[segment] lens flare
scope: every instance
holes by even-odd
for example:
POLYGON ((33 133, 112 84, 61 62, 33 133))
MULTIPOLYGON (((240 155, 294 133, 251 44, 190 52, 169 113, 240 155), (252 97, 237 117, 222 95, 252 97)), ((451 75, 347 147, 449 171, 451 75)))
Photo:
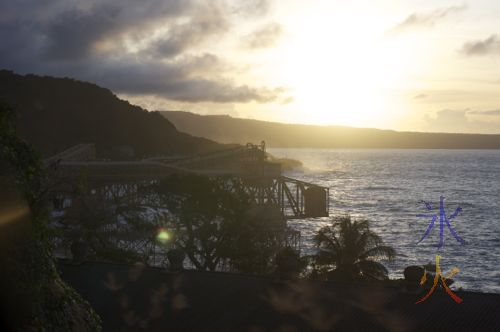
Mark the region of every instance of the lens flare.
POLYGON ((30 212, 30 211, 29 207, 25 206, 19 206, 21 207, 13 208, 11 209, 6 211, 4 210, 0 210, 0 226, 3 226, 19 220, 28 216, 30 212))
POLYGON ((171 236, 168 231, 162 228, 158 231, 158 232, 156 237, 157 241, 163 244, 165 244, 170 240, 171 236))

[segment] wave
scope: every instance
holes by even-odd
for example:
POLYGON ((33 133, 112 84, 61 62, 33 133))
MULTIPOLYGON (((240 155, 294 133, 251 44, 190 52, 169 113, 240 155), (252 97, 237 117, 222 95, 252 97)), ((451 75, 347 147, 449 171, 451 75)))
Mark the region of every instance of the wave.
POLYGON ((360 189, 365 190, 370 190, 375 191, 379 190, 383 191, 388 190, 402 190, 403 188, 391 186, 367 186, 360 189))

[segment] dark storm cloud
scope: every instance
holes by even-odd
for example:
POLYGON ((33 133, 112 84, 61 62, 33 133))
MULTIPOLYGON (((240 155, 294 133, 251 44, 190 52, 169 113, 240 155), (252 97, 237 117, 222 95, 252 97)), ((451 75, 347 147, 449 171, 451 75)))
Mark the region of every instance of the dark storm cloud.
MULTIPOLYGON (((152 95, 166 98, 171 100, 189 102, 244 103, 253 101, 262 103, 278 100, 284 91, 280 88, 272 89, 251 87, 244 85, 236 85, 231 81, 218 77, 212 78, 208 75, 193 75, 193 73, 204 73, 226 66, 215 56, 208 53, 203 56, 189 58, 169 63, 153 59, 139 63, 128 57, 106 63, 94 64, 93 71, 79 74, 83 79, 88 80, 92 79, 107 87, 112 87, 116 91, 133 95, 152 95)), ((76 71, 81 72, 88 65, 82 64, 76 71)), ((66 70, 71 71, 72 67, 66 70)))
POLYGON ((173 100, 192 102, 267 102, 279 99, 280 89, 258 88, 235 84, 224 77, 231 75, 230 66, 214 54, 191 55, 191 50, 215 37, 219 38, 230 32, 230 20, 231 10, 225 1, 157 0, 107 0, 103 1, 37 0, 14 1, 0 0, 0 67, 18 72, 71 77, 97 83, 120 93, 154 95, 173 100), (135 52, 127 48, 127 42, 142 42, 149 39, 148 43, 135 52), (160 27, 163 33, 151 40, 152 34, 160 27))
POLYGON ((112 7, 104 7, 90 13, 81 13, 77 11, 69 11, 63 13, 44 29, 44 36, 47 42, 42 47, 42 52, 45 58, 52 61, 57 60, 62 60, 79 59, 87 57, 92 51, 93 45, 102 38, 114 30, 119 28, 114 21, 117 14, 116 8, 112 7))
POLYGON ((148 26, 172 19, 179 15, 188 13, 192 5, 192 1, 174 0, 145 0, 141 1, 129 0, 83 1, 79 2, 59 0, 42 1, 30 0, 17 2, 17 7, 10 1, 0 1, 0 11, 6 11, 0 18, 0 29, 9 34, 15 34, 10 38, 5 38, 0 50, 11 48, 11 43, 17 44, 21 43, 32 47, 31 52, 37 52, 36 56, 42 56, 47 60, 69 60, 83 58, 90 54, 97 43, 107 39, 118 38, 121 34, 132 30, 139 32, 148 26), (42 9, 44 2, 53 11, 49 12, 42 9), (22 34, 17 33, 18 29, 29 30, 22 34))
POLYGON ((256 88, 245 85, 235 86, 230 82, 225 82, 221 81, 217 82, 203 79, 189 80, 178 82, 169 83, 166 88, 169 92, 169 99, 178 101, 199 102, 208 101, 220 103, 239 102, 249 102, 254 101, 262 103, 275 101, 281 92, 281 89, 256 88))
POLYGON ((280 24, 276 23, 269 23, 259 28, 248 35, 244 37, 243 41, 246 46, 253 49, 264 48, 270 47, 276 44, 279 39, 283 33, 283 30, 280 24))
POLYGON ((399 33, 411 28, 420 27, 424 26, 429 27, 433 26, 443 19, 449 16, 460 12, 466 9, 466 4, 461 6, 455 6, 440 8, 430 12, 420 13, 415 12, 411 14, 404 20, 391 29, 390 32, 395 33, 399 33))
POLYGON ((212 36, 219 34, 223 34, 229 31, 230 24, 225 14, 220 8, 214 7, 210 7, 205 9, 203 16, 191 21, 187 23, 177 24, 171 26, 166 34, 154 42, 146 52, 156 57, 163 58, 169 58, 180 54, 192 46, 201 44, 212 36))
POLYGON ((462 48, 462 53, 468 56, 477 56, 494 54, 495 55, 500 55, 500 38, 496 35, 492 35, 484 40, 480 40, 470 41, 465 43, 462 48))

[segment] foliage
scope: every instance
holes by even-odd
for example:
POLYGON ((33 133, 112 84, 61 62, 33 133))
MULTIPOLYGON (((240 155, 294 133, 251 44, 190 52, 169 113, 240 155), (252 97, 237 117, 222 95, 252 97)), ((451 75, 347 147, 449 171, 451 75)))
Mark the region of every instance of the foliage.
POLYGON ((289 247, 285 247, 277 253, 275 262, 276 266, 276 271, 278 275, 286 278, 291 276, 293 278, 297 277, 307 266, 308 260, 299 256, 301 255, 293 248, 289 247))
POLYGON ((33 223, 37 231, 42 231, 46 216, 44 212, 43 191, 44 173, 41 168, 40 159, 37 153, 33 148, 17 137, 15 127, 15 114, 9 106, 0 101, 0 158, 2 163, 3 173, 10 175, 15 179, 18 189, 22 194, 27 203, 31 207, 33 218, 33 223))
POLYGON ((221 183, 206 177, 196 176, 174 176, 161 183, 158 188, 166 207, 174 216, 173 220, 166 220, 167 226, 174 232, 175 246, 184 250, 189 259, 196 268, 202 270, 215 270, 225 257, 224 251, 227 246, 228 239, 227 228, 228 223, 242 217, 246 206, 246 201, 243 194, 239 195, 232 195, 229 191, 224 189, 221 183))
POLYGON ((276 267, 275 256, 281 252, 286 244, 286 238, 291 231, 287 227, 279 210, 269 207, 259 207, 255 206, 247 209, 242 217, 232 222, 228 222, 226 226, 229 240, 224 249, 224 256, 228 258, 232 267, 241 272, 246 273, 269 274, 273 272, 276 267))
POLYGON ((197 269, 213 271, 222 266, 229 266, 241 272, 262 274, 269 273, 272 267, 272 259, 281 246, 280 234, 285 230, 284 225, 274 218, 267 218, 256 212, 256 208, 251 206, 249 197, 240 186, 231 186, 230 180, 221 178, 212 178, 201 176, 188 175, 184 176, 172 176, 158 185, 158 191, 166 207, 172 214, 165 219, 165 224, 172 232, 174 236, 173 245, 185 251, 189 260, 197 269))
POLYGON ((33 149, 16 135, 13 111, 7 105, 0 103, 0 157, 2 194, 0 203, 16 206, 25 206, 30 213, 5 225, 1 225, 2 229, 0 240, 0 263, 2 270, 0 277, 0 304, 7 314, 5 318, 7 326, 15 330, 64 331, 79 328, 83 331, 100 331, 100 319, 83 299, 60 279, 54 264, 46 235, 47 212, 45 206, 46 182, 39 158, 33 149))
POLYGON ((395 255, 394 249, 389 246, 384 245, 382 239, 376 234, 369 229, 369 222, 366 220, 356 220, 352 221, 350 215, 339 217, 333 217, 331 226, 325 226, 318 231, 315 237, 315 241, 318 248, 318 253, 313 257, 315 267, 314 274, 318 277, 325 277, 328 279, 341 279, 348 280, 369 278, 382 279, 387 278, 388 270, 377 260, 384 259, 392 260, 395 255))
POLYGON ((146 243, 152 242, 156 228, 154 224, 149 221, 142 215, 143 207, 126 194, 110 198, 104 193, 92 192, 83 187, 80 193, 74 196, 70 207, 66 209, 64 216, 59 221, 60 227, 56 237, 62 241, 62 246, 67 248, 79 245, 85 253, 86 258, 109 261, 130 263, 141 262, 147 262, 149 258, 149 252, 139 249, 144 249, 146 243))

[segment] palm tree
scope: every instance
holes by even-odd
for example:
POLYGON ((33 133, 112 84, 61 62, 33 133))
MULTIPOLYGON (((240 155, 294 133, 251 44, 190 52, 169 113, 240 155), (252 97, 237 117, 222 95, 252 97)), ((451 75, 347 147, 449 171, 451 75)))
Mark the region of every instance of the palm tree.
POLYGON ((369 220, 358 220, 352 221, 350 215, 345 216, 333 217, 331 226, 322 227, 315 236, 315 242, 319 250, 317 254, 313 256, 316 267, 315 273, 324 276, 328 279, 342 279, 346 280, 359 279, 363 279, 367 277, 378 279, 387 279, 388 270, 377 260, 384 259, 392 260, 395 255, 395 250, 391 247, 385 245, 380 237, 369 229, 369 220))

